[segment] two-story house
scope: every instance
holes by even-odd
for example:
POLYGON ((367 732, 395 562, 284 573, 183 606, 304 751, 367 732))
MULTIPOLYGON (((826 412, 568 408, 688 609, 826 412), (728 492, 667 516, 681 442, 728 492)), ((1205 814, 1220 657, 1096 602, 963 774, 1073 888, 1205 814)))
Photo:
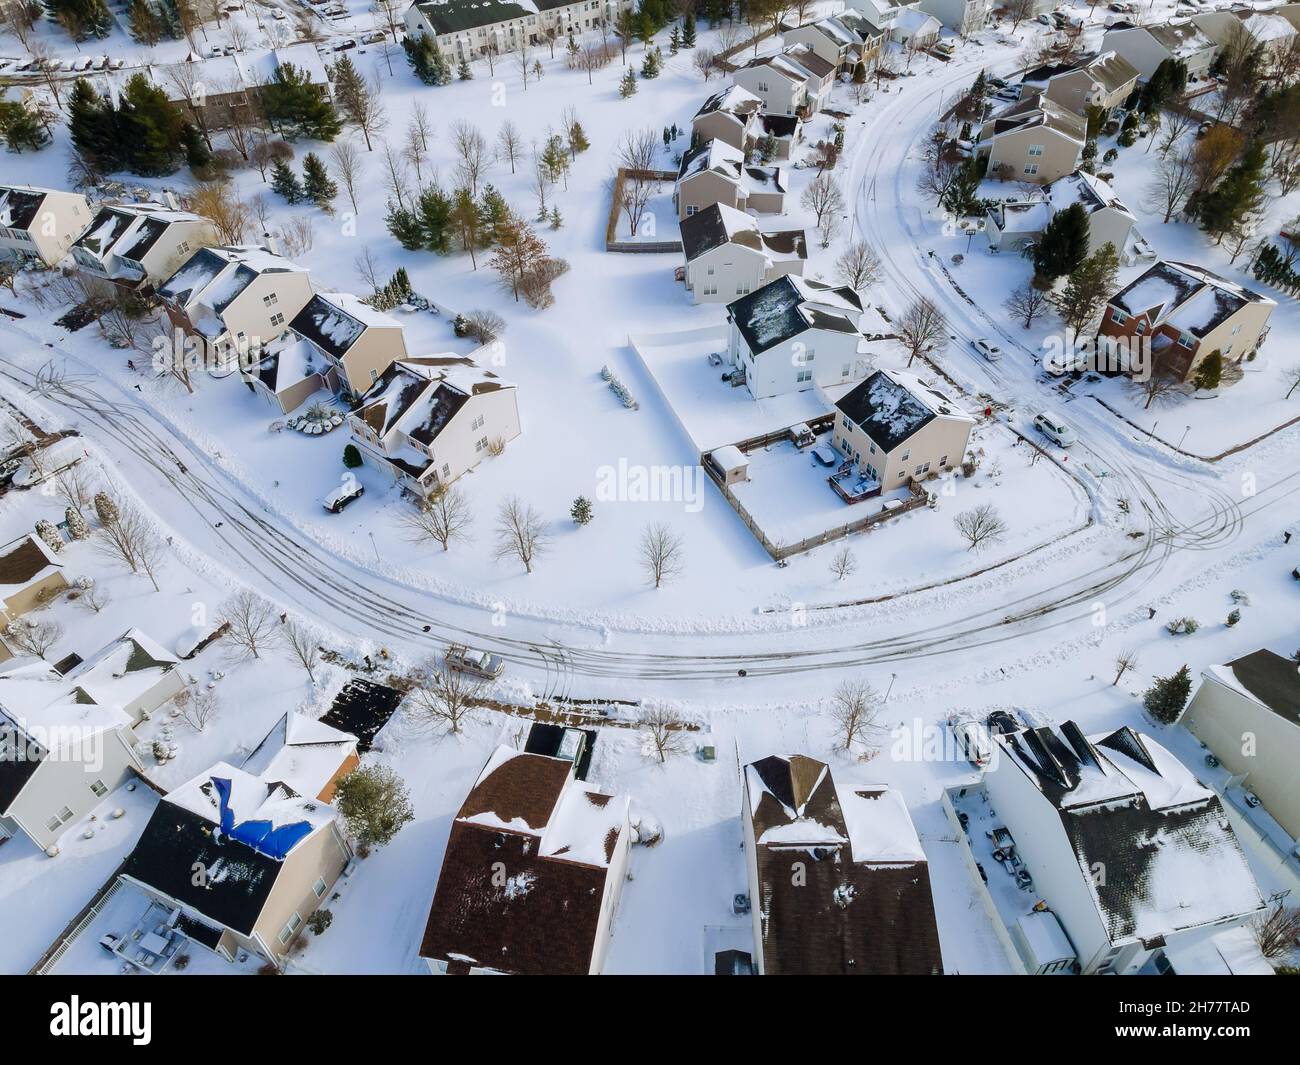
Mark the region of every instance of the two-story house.
POLYGON ((0 185, 0 253, 13 258, 36 259, 50 267, 57 266, 92 219, 92 213, 86 198, 80 194, 34 186, 0 185))
POLYGON ((944 27, 964 37, 984 27, 990 16, 993 6, 990 0, 920 0, 916 4, 916 9, 932 16, 939 20, 944 27))
POLYGON ((536 45, 614 24, 622 13, 635 11, 634 0, 550 0, 537 4, 515 0, 417 0, 407 10, 403 20, 409 37, 428 35, 445 55, 455 63, 461 58, 474 59, 490 51, 495 56, 517 51, 522 45, 536 45))
POLYGON ((610 941, 610 933, 627 870, 632 833, 629 821, 630 798, 600 793, 577 777, 574 759, 527 753, 501 746, 492 753, 453 821, 419 953, 434 974, 598 975, 602 971, 610 941))
POLYGON ((674 201, 680 221, 714 204, 720 203, 741 211, 750 210, 760 213, 783 213, 788 183, 786 170, 778 166, 746 165, 744 153, 723 141, 713 140, 690 149, 683 156, 674 190, 674 201))
POLYGON ((154 203, 103 205, 89 226, 71 248, 77 267, 88 275, 116 282, 128 288, 150 290, 169 277, 197 250, 218 243, 218 233, 210 220, 191 213, 154 203))
POLYGON ((837 400, 833 441, 836 448, 886 491, 961 465, 976 420, 948 396, 909 373, 896 370, 878 370, 837 400))
POLYGON ((833 84, 837 66, 822 58, 808 44, 797 44, 786 48, 783 52, 752 59, 736 70, 733 77, 734 82, 760 98, 765 113, 807 118, 821 109, 833 84))
POLYGON ((1051 183, 1078 169, 1087 137, 1087 120, 1048 99, 1033 97, 1013 105, 986 122, 980 131, 976 153, 987 158, 987 172, 990 177, 1041 184, 1051 183))
POLYGON ((787 274, 802 274, 807 257, 807 243, 804 230, 761 233, 755 217, 721 204, 715 204, 681 221, 681 231, 685 262, 684 281, 695 302, 729 302, 787 274))
POLYGON ((846 10, 836 15, 826 17, 799 26, 782 28, 782 39, 786 46, 805 45, 824 61, 830 63, 839 71, 851 72, 861 65, 872 66, 878 57, 888 35, 864 16, 851 10, 846 10))
POLYGON ((749 152, 758 138, 762 109, 762 99, 738 85, 733 85, 710 96, 692 119, 693 143, 706 143, 716 140, 745 153, 749 152))
POLYGON ((1219 46, 1190 19, 1158 25, 1139 26, 1126 22, 1115 23, 1104 33, 1101 44, 1101 52, 1115 52, 1137 70, 1141 81, 1148 80, 1163 61, 1179 61, 1186 65, 1188 77, 1197 78, 1206 76, 1219 52, 1219 46))
POLYGON ((860 297, 850 287, 835 287, 787 274, 726 305, 729 325, 728 354, 734 374, 740 374, 754 399, 852 382, 867 372, 866 340, 861 330, 863 308, 860 297))
POLYGON ((348 416, 351 433, 365 460, 386 471, 416 495, 424 497, 453 481, 521 433, 515 386, 476 366, 470 359, 454 356, 412 357, 394 362, 360 398, 348 416))
POLYGON ((1106 51, 1068 70, 1062 71, 1047 78, 1043 91, 1043 97, 1080 116, 1086 117, 1092 108, 1099 108, 1106 115, 1124 104, 1138 86, 1139 72, 1129 61, 1114 51, 1106 51))
POLYGON ((987 209, 985 231, 991 248, 998 250, 1020 250, 1027 244, 1038 240, 1056 213, 1075 204, 1081 204, 1087 214, 1089 226, 1088 254, 1092 254, 1108 243, 1114 247, 1121 263, 1127 265, 1137 260, 1140 255, 1152 255, 1136 226, 1136 218, 1107 182, 1080 169, 1044 187, 1042 195, 1027 199, 996 202, 987 209))
POLYGON ((393 362, 407 357, 403 327, 394 317, 373 308, 349 293, 316 293, 289 323, 287 331, 260 351, 259 359, 240 367, 245 381, 284 413, 294 410, 321 388, 355 400, 374 384, 393 362))
POLYGON ((286 259, 262 245, 209 247, 197 251, 157 289, 172 325, 190 336, 202 365, 223 367, 256 358, 262 347, 283 333, 288 323, 308 304, 313 294, 308 270, 286 259))
POLYGON ((1108 349, 1148 338, 1156 370, 1188 381, 1206 357, 1217 350, 1224 362, 1240 362, 1263 342, 1276 301, 1193 264, 1161 260, 1111 298, 1101 318, 1097 342, 1108 349))

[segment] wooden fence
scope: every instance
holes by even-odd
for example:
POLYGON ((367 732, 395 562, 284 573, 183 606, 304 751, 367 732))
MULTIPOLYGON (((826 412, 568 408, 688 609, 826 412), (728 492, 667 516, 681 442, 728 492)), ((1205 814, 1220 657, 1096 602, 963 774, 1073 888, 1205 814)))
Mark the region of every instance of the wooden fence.
POLYGON ((617 227, 620 214, 624 182, 631 177, 667 182, 675 182, 678 174, 672 171, 634 171, 619 167, 613 187, 605 239, 606 251, 622 253, 682 253, 683 246, 680 240, 654 242, 629 240, 621 241, 617 239, 617 227))

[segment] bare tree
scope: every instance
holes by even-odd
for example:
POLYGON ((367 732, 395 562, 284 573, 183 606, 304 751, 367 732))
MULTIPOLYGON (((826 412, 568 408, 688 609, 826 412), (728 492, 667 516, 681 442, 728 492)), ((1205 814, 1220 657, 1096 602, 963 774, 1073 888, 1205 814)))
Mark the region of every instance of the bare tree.
POLYGON ((1031 282, 1026 282, 1011 292, 1002 306, 1026 329, 1030 328, 1035 319, 1045 313, 1049 305, 1049 292, 1036 286, 1031 282))
POLYGON ((1146 378, 1130 378, 1130 387, 1138 396, 1144 399, 1144 410, 1157 406, 1168 405, 1186 396, 1187 390, 1185 384, 1175 376, 1158 367, 1154 367, 1146 378))
POLYGON ((150 521, 140 509, 128 501, 115 501, 114 511, 106 521, 101 515, 101 535, 96 541, 99 552, 107 558, 127 566, 132 573, 146 572, 157 591, 156 570, 161 563, 163 551, 150 521))
POLYGON ((706 83, 717 68, 716 55, 709 49, 701 47, 696 49, 692 57, 692 64, 694 68, 703 78, 706 83))
POLYGON ((1163 220, 1166 224, 1182 206, 1196 187, 1197 179, 1190 154, 1186 152, 1179 152, 1171 155, 1165 155, 1156 163, 1152 177, 1145 189, 1143 205, 1151 212, 1163 212, 1163 220))
POLYGON ((485 139, 476 126, 464 120, 457 120, 451 127, 452 141, 457 160, 458 183, 469 189, 472 198, 478 198, 479 184, 490 162, 490 156, 485 139))
POLYGON ((260 650, 270 639, 276 624, 276 614, 271 604, 249 589, 234 594, 223 603, 219 615, 221 624, 227 628, 226 637, 242 656, 260 657, 260 650))
POLYGON ((349 197, 354 213, 359 209, 356 198, 358 185, 362 175, 363 159, 355 143, 349 139, 340 139, 335 141, 331 149, 331 159, 334 171, 349 197))
POLYGON ((835 724, 836 748, 848 754, 872 754, 882 732, 878 722, 883 700, 874 687, 864 679, 846 679, 837 686, 831 697, 830 717, 835 724))
POLYGON ((108 606, 111 601, 111 594, 99 583, 88 579, 90 582, 80 587, 80 601, 95 614, 101 613, 104 608, 108 606))
POLYGON ((93 497, 95 493, 93 478, 87 469, 80 463, 59 473, 53 480, 54 488, 61 500, 81 514, 93 508, 93 497))
POLYGON ((201 733, 219 714, 221 709, 220 698, 215 688, 187 688, 178 694, 174 701, 181 714, 182 719, 196 731, 201 733))
POLYGON ((849 545, 845 545, 833 556, 830 566, 831 573, 841 582, 857 570, 857 559, 849 545))
POLYGON ((1281 959, 1289 957, 1294 951, 1300 936, 1300 907, 1289 907, 1279 899, 1270 910, 1255 917, 1252 929, 1261 952, 1266 959, 1281 959))
POLYGON ((405 208, 409 192, 409 172, 407 166, 407 156, 402 152, 397 151, 386 141, 383 151, 386 190, 390 196, 396 200, 399 206, 405 208))
POLYGON ((684 544, 680 536, 666 523, 652 523, 644 529, 638 545, 638 553, 641 565, 656 589, 666 582, 682 573, 684 544))
POLYGON ((1123 651, 1117 655, 1114 661, 1116 672, 1112 686, 1117 686, 1125 673, 1136 668, 1139 663, 1138 651, 1130 649, 1123 651))
POLYGON ((383 287, 379 270, 379 265, 370 247, 366 245, 358 256, 354 260, 354 269, 359 277, 370 289, 372 293, 377 293, 383 287))
POLYGON ((860 240, 851 244, 836 260, 837 277, 855 290, 867 288, 877 283, 881 277, 881 264, 879 258, 865 240, 860 240))
POLYGON ((40 9, 26 0, 6 0, 0 7, 0 24, 11 33, 26 50, 35 30, 36 14, 40 9))
POLYGON ((550 535, 540 514, 518 497, 512 496, 502 501, 498 512, 497 535, 494 557, 498 560, 516 556, 525 566, 526 572, 531 573, 534 561, 544 552, 549 543, 550 535))
POLYGON ((1160 134, 1157 139, 1157 151, 1162 159, 1166 157, 1192 129, 1195 123, 1191 115, 1178 111, 1169 110, 1164 112, 1161 118, 1160 134))
POLYGON ((916 298, 897 325, 898 338, 909 353, 909 368, 917 356, 925 352, 946 346, 948 326, 943 314, 929 298, 923 296, 916 298))
POLYGON ((192 212, 208 219, 213 223, 223 244, 239 245, 244 242, 252 217, 252 211, 248 204, 235 196, 230 184, 218 182, 207 182, 195 185, 188 194, 189 208, 192 212))
POLYGON ((654 167, 660 142, 660 134, 652 128, 647 127, 639 130, 626 132, 617 152, 617 165, 621 168, 620 208, 628 223, 630 234, 635 237, 648 207, 649 201, 658 189, 659 183, 654 167))
POLYGON ((416 101, 412 106, 409 127, 411 133, 419 138, 422 150, 427 154, 430 150, 434 137, 434 128, 426 106, 423 102, 416 101))
POLYGON ((666 708, 659 707, 649 710, 641 716, 638 723, 644 732, 646 742, 662 765, 669 755, 679 753, 684 750, 684 739, 685 723, 674 713, 666 708))
POLYGON ((1290 399, 1300 385, 1300 364, 1294 364, 1283 371, 1283 382, 1289 387, 1284 398, 1290 399))
POLYGON ((827 171, 821 171, 806 188, 801 198, 801 205, 813 213, 817 226, 822 227, 824 220, 829 213, 840 212, 844 209, 843 195, 833 177, 827 171))
POLYGON ((400 521, 405 528, 411 541, 417 543, 432 540, 441 546, 444 551, 448 551, 451 542, 464 536, 473 525, 473 516, 468 499, 458 487, 452 485, 435 492, 401 515, 400 521))
POLYGON ((44 659, 64 635, 64 629, 58 622, 51 620, 39 620, 23 617, 10 622, 5 631, 5 636, 22 653, 44 659))
POLYGON ((1007 532, 1007 526, 994 505, 990 503, 982 503, 971 509, 960 513, 954 519, 954 525, 958 532, 968 543, 968 550, 981 550, 1002 540, 1007 532))
POLYGON ((516 173, 518 160, 523 150, 523 141, 522 136, 518 128, 512 120, 506 119, 502 124, 498 132, 497 141, 499 155, 509 162, 512 174, 516 173))
POLYGON ((279 636, 287 651, 303 666, 311 682, 315 682, 314 670, 319 662, 320 647, 317 640, 312 632, 296 620, 288 619, 279 627, 279 636))
POLYGON ((418 727, 444 729, 454 734, 459 734, 467 720, 482 707, 490 683, 469 673, 451 668, 444 660, 430 659, 422 668, 407 698, 407 715, 418 727))

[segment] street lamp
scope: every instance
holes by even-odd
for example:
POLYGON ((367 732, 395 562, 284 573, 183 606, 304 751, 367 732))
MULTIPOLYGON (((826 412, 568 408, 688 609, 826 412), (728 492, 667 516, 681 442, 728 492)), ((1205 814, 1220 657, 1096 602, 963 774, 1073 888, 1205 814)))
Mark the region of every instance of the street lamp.
POLYGON ((897 677, 897 673, 891 673, 891 679, 885 696, 883 701, 888 701, 892 688, 897 677))
POLYGON ((381 561, 379 551, 378 553, 377 545, 373 531, 369 531, 369 536, 372 542, 372 547, 374 550, 375 556, 377 561, 381 561))
POLYGON ((1183 434, 1176 449, 1177 450, 1181 450, 1183 442, 1190 431, 1190 425, 1186 426, 1183 434))

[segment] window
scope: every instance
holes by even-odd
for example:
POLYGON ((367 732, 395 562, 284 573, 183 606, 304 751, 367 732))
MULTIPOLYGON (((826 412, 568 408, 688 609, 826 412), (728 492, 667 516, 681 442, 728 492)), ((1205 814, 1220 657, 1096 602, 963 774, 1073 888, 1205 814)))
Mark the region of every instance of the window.
POLYGON ((948 457, 949 456, 945 455, 940 458, 939 463, 940 467, 946 467, 948 463, 948 457))
POLYGON ((921 476, 929 472, 931 465, 928 461, 916 467, 915 472, 915 476, 921 476))
POLYGON ((765 93, 769 91, 769 84, 764 81, 760 81, 757 86, 758 92, 765 93))
POLYGON ((796 376, 796 383, 805 383, 811 381, 812 377, 812 374, 810 370, 798 370, 796 376))
POLYGON ((842 415, 842 425, 846 428, 850 428, 851 424, 850 420, 847 415, 842 415))
POLYGON ((108 793, 108 788, 102 779, 98 779, 90 784, 91 791, 98 797, 102 797, 108 793))
POLYGON ((486 436, 476 441, 475 448, 476 452, 481 452, 487 448, 488 444, 488 439, 486 436))
POLYGON ((1038 174, 1039 169, 1038 164, 1030 164, 1025 167, 1023 172, 1027 175, 1033 176, 1038 174))
POLYGON ((47 829, 52 832, 56 831, 73 818, 74 815, 72 810, 65 806, 55 815, 47 821, 47 829))
POLYGON ((843 364, 841 374, 842 378, 846 378, 850 375, 851 371, 851 364, 846 363, 843 364))
POLYGON ((263 297, 263 301, 264 305, 269 307, 278 304, 278 295, 273 292, 263 297))
POLYGON ((326 881, 322 878, 317 878, 312 888, 313 894, 318 898, 322 898, 327 889, 326 881))
POLYGON ((1027 153, 1030 158, 1041 158, 1044 154, 1044 145, 1030 145, 1027 153))
POLYGON ((909 460, 910 454, 910 448, 902 453, 900 457, 900 462, 905 462, 909 460))
POLYGON ((1182 333, 1178 339, 1178 344, 1183 347, 1189 349, 1193 348, 1195 345, 1195 339, 1190 334, 1182 333))
POLYGON ((471 424, 471 431, 481 428, 485 422, 485 416, 481 414, 476 418, 475 418, 471 424))
POLYGON ((1144 335, 1147 329, 1147 323, 1145 319, 1139 319, 1135 327, 1135 330, 1138 335, 1144 335))
POLYGON ((691 204, 693 205, 687 205, 686 211, 687 217, 692 216, 698 212, 698 206, 691 204))
POLYGON ((377 369, 372 368, 370 371, 371 384, 375 383, 379 377, 379 373, 377 369))
POLYGON ((286 925, 279 934, 278 939, 281 945, 286 945, 296 932, 303 922, 301 916, 296 912, 294 912, 286 925))
POLYGON ((285 320, 284 314, 278 312, 270 317, 270 324, 277 327, 283 324, 285 320))
POLYGON ((712 277, 715 273, 715 269, 712 265, 706 268, 706 275, 712 277))
POLYGON ((442 470, 442 476, 444 479, 450 477, 450 466, 448 463, 444 463, 442 470))
POLYGON ((1110 320, 1114 325, 1121 326, 1125 324, 1128 319, 1128 315, 1124 312, 1116 308, 1111 308, 1110 320))
POLYGON ((178 245, 178 252, 182 254, 187 254, 190 250, 190 246, 188 241, 181 241, 178 245))

